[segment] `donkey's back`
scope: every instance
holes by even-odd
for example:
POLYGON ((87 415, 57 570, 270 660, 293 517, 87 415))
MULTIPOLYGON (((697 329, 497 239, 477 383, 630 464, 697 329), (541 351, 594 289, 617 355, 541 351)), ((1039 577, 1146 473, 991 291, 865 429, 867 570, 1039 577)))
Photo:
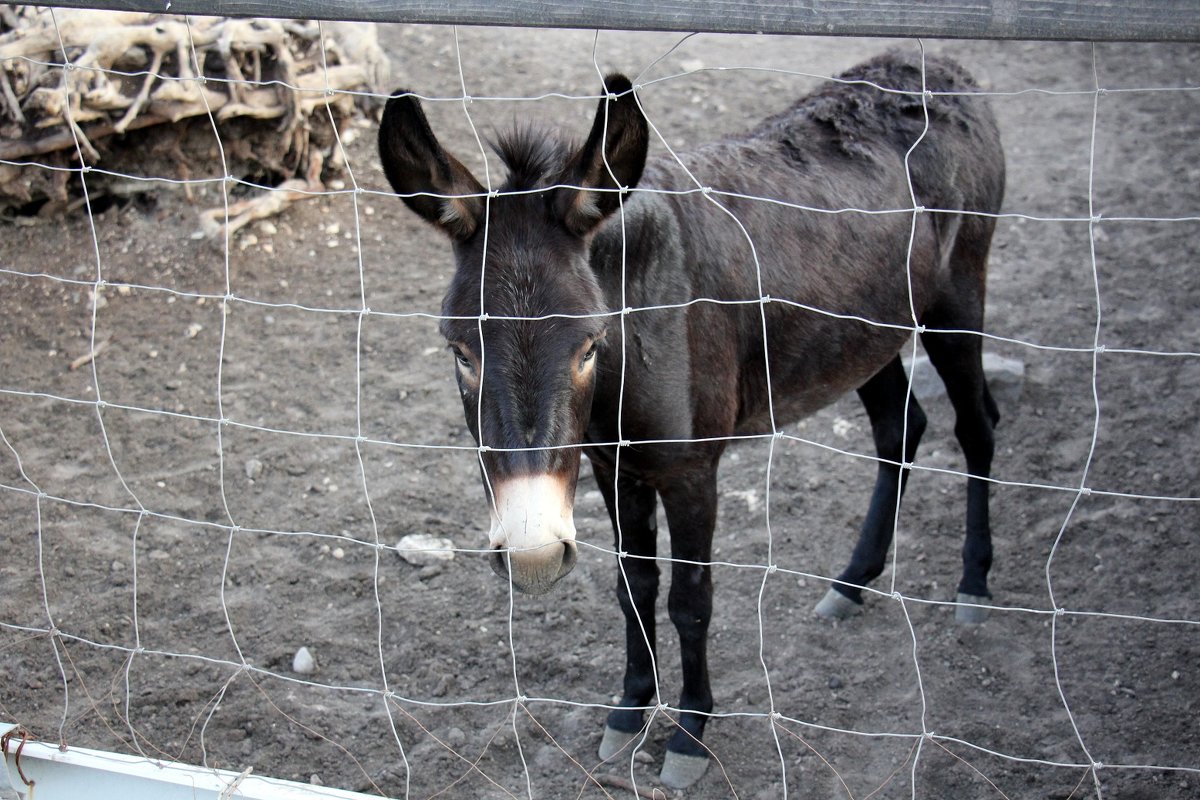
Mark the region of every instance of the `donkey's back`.
POLYGON ((763 121, 748 137, 750 141, 777 140, 798 163, 838 171, 856 162, 875 160, 887 168, 890 154, 907 160, 917 204, 929 208, 997 212, 1004 190, 1004 161, 997 127, 988 103, 979 96, 979 87, 963 67, 951 59, 890 52, 848 70, 782 112, 763 121))
MULTIPOLYGON (((640 187, 679 190, 698 180, 716 193, 638 194, 625 221, 611 220, 594 247, 594 264, 616 309, 621 301, 642 306, 694 303, 699 297, 726 303, 693 305, 686 314, 694 396, 689 430, 644 431, 645 438, 680 438, 757 431, 803 416, 860 387, 893 358, 915 325, 981 329, 987 251, 1004 190, 1004 159, 994 118, 970 76, 953 60, 934 58, 921 60, 891 52, 852 69, 745 133, 648 162, 640 187), (757 300, 768 295, 766 333, 757 300), (632 248, 623 244, 632 229, 632 248)), ((646 408, 667 402, 660 394, 679 391, 658 375, 647 375, 646 408)), ((647 314, 642 323, 664 338, 682 338, 647 314)))

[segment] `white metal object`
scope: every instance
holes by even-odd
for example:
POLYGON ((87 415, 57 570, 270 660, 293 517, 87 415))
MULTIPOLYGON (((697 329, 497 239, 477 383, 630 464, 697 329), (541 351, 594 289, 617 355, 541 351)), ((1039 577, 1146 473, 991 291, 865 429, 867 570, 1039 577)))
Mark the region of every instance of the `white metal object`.
MULTIPOLYGON (((377 797, 338 789, 252 775, 249 769, 243 772, 213 769, 110 752, 72 747, 62 750, 57 745, 27 739, 21 748, 18 769, 17 746, 22 740, 14 736, 4 754, 4 769, 0 771, 0 800, 77 800, 81 798, 110 798, 117 800, 224 800, 228 798, 245 798, 249 800, 364 800, 377 797), (21 777, 22 773, 36 787, 32 792, 21 777)), ((0 722, 0 737, 16 729, 16 725, 0 722)))

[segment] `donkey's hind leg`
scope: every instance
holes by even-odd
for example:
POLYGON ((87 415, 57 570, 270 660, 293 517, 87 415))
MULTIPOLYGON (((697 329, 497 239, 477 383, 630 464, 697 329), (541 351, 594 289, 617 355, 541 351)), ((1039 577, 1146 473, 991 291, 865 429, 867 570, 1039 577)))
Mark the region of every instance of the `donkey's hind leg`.
MULTIPOLYGON (((960 622, 979 623, 986 619, 988 609, 981 607, 991 599, 986 581, 993 557, 989 515, 989 479, 994 449, 994 428, 999 420, 998 409, 988 389, 982 366, 982 338, 971 333, 940 333, 931 330, 922 335, 922 340, 930 359, 943 381, 956 415, 955 434, 963 450, 968 471, 966 529, 963 551, 963 575, 958 588, 956 617, 960 622)), ((975 324, 961 325, 961 320, 936 319, 937 327, 977 330, 975 324)))
POLYGON ((876 482, 866 517, 850 561, 836 583, 814 609, 816 614, 827 619, 842 619, 860 610, 862 603, 862 587, 882 573, 894 534, 897 506, 907 481, 908 471, 899 465, 912 461, 926 425, 926 417, 915 397, 909 396, 909 381, 898 355, 857 391, 870 419, 879 462, 876 482))

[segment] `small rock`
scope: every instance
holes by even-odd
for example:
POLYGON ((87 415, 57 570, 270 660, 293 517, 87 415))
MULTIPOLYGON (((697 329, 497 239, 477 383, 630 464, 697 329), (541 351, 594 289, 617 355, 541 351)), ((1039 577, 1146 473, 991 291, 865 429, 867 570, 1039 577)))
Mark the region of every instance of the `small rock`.
POLYGON ((120 560, 115 560, 111 562, 110 568, 112 572, 120 572, 124 570, 125 566, 120 560))
POLYGON ((849 437, 858 427, 854 422, 841 417, 836 417, 833 422, 832 426, 832 430, 835 435, 844 439, 849 437))
POLYGON ((842 680, 837 676, 831 676, 828 681, 828 688, 835 691, 843 688, 844 684, 842 680))
POLYGON ((318 774, 315 773, 310 776, 309 780, 309 784, 312 785, 322 787, 325 785, 318 774))
POLYGON ((256 479, 261 476, 264 466, 260 460, 252 458, 245 461, 244 466, 244 470, 247 477, 252 480, 256 479))
MULTIPOLYGON (((997 355, 993 353, 983 353, 983 368, 990 391, 996 399, 1003 402, 1014 403, 1020 398, 1025 374, 1025 365, 1023 361, 997 355)), ((904 358, 904 367, 912 373, 912 391, 919 401, 944 395, 944 387, 928 357, 921 355, 913 361, 904 358)))
POLYGON ((634 761, 644 764, 651 764, 655 762, 654 756, 645 749, 643 748, 635 751, 633 755, 634 761))
POLYGON ((445 733, 444 740, 446 745, 452 748, 456 748, 460 747, 466 743, 467 738, 464 732, 458 727, 452 727, 445 733))
POLYGON ((440 564, 432 564, 422 567, 418 572, 418 579, 422 581, 427 581, 440 575, 443 574, 444 570, 440 564))
POLYGON ((340 560, 344 558, 345 552, 343 548, 339 547, 332 548, 331 554, 334 559, 340 560))
POLYGON ((301 675, 308 675, 313 674, 316 670, 316 663, 314 658, 306 646, 302 646, 297 651, 294 656, 292 664, 292 671, 301 675))
POLYGON ((396 548, 401 558, 411 564, 418 566, 427 566, 440 562, 450 561, 454 558, 453 543, 448 539, 425 534, 408 534, 401 538, 397 544, 396 548))

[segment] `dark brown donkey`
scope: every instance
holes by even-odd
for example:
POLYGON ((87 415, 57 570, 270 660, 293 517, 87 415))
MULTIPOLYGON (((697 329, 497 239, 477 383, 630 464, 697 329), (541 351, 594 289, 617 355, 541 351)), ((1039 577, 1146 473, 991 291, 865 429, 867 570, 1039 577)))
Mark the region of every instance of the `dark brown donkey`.
MULTIPOLYGON (((949 60, 921 60, 890 54, 855 68, 747 133, 647 163, 648 125, 628 78, 610 75, 590 134, 582 147, 524 128, 496 145, 509 173, 492 194, 438 143, 415 97, 400 92, 388 102, 378 138, 386 177, 410 208, 449 235, 458 267, 444 300, 442 330, 452 351, 468 427, 477 441, 492 521, 493 568, 522 592, 545 594, 577 560, 572 510, 581 452, 587 452, 616 530, 619 571, 617 594, 626 619, 627 662, 620 708, 610 712, 600 754, 608 759, 638 738, 646 710, 656 705, 654 606, 658 589, 656 502, 661 497, 670 531, 669 615, 680 636, 683 680, 677 729, 668 741, 661 780, 676 787, 698 780, 709 760, 701 739, 712 705, 705 647, 712 606, 711 545, 717 513, 717 467, 730 436, 771 432, 856 390, 868 411, 879 459, 877 483, 849 565, 816 609, 823 616, 842 617, 862 606, 861 588, 884 570, 900 493, 926 423, 898 355, 915 328, 947 388, 969 473, 960 603, 978 603, 989 597, 986 579, 991 559, 987 484, 998 416, 980 365, 986 260, 1004 185, 1004 160, 994 120, 967 73, 949 60), (813 208, 902 211, 822 213, 813 208)), ((981 608, 964 604, 960 617, 977 618, 981 608)))

